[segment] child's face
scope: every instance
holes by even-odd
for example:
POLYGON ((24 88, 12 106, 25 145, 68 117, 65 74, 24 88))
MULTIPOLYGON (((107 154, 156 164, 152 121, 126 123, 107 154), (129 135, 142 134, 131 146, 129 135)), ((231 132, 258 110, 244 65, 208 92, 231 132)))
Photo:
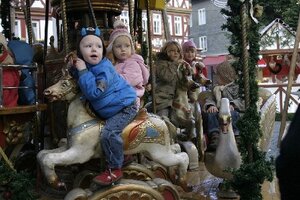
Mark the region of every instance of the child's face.
POLYGON ((168 46, 166 49, 167 55, 170 59, 172 61, 178 61, 180 57, 180 51, 177 46, 172 44, 173 45, 168 46))
POLYGON ((194 48, 189 48, 183 53, 184 55, 184 61, 185 59, 188 63, 189 62, 193 61, 196 57, 196 49, 194 48))
POLYGON ((125 60, 131 56, 132 54, 131 40, 126 36, 120 36, 116 38, 113 44, 112 50, 115 57, 118 61, 122 61, 125 60))
POLYGON ((100 38, 96 36, 92 35, 86 35, 80 42, 80 51, 82 55, 84 60, 88 63, 92 65, 96 65, 97 64, 102 60, 103 56, 103 44, 100 38))

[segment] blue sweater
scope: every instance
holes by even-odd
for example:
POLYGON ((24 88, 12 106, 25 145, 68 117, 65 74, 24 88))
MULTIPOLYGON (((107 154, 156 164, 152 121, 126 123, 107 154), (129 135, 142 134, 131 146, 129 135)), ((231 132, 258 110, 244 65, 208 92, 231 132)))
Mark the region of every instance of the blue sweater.
POLYGON ((135 91, 117 72, 110 61, 106 58, 103 58, 99 64, 95 65, 91 65, 86 63, 88 70, 79 71, 78 76, 79 74, 78 83, 84 98, 88 100, 99 117, 106 119, 111 117, 118 113, 124 108, 130 105, 134 104, 137 96, 135 91))

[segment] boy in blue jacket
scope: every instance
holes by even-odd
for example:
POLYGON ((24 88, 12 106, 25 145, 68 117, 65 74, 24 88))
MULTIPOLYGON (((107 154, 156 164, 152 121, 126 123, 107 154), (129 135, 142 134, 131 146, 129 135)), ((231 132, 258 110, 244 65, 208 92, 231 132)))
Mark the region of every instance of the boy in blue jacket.
POLYGON ((82 28, 81 32, 81 36, 78 49, 78 58, 72 59, 69 62, 76 68, 75 72, 78 77, 78 83, 84 98, 88 100, 92 108, 97 115, 106 121, 105 125, 101 131, 100 138, 101 145, 108 164, 107 169, 92 180, 99 185, 110 185, 122 178, 123 175, 121 169, 123 162, 123 142, 121 136, 122 131, 133 119, 136 116, 137 110, 135 103, 137 97, 134 89, 118 74, 110 61, 105 57, 106 51, 102 38, 100 36, 100 28, 88 28, 82 28))

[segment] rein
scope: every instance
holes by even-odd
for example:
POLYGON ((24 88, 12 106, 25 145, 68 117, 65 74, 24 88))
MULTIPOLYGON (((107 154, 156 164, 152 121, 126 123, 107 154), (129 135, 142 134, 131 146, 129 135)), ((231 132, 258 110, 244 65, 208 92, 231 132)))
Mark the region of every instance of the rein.
POLYGON ((73 98, 67 101, 70 102, 75 99, 77 95, 76 95, 78 92, 78 86, 77 88, 76 83, 74 79, 70 78, 71 79, 66 79, 66 81, 69 81, 72 86, 73 84, 73 86, 68 88, 68 89, 61 93, 61 96, 65 97, 67 95, 71 93, 75 94, 73 98))

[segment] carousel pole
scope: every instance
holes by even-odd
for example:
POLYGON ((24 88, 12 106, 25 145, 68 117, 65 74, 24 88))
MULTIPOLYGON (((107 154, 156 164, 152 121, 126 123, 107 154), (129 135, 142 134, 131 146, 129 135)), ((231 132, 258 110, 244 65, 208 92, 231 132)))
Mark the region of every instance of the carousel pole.
MULTIPOLYGON (((249 60, 248 45, 248 40, 247 35, 248 29, 247 31, 248 26, 247 24, 248 20, 248 16, 247 7, 248 2, 247 0, 242 3, 241 11, 240 15, 241 15, 242 43, 243 49, 242 53, 243 69, 244 92, 245 104, 245 109, 248 109, 250 104, 250 93, 249 74, 249 65, 248 58, 249 60)), ((247 148, 249 155, 248 160, 249 158, 249 162, 252 162, 253 160, 253 151, 252 146, 250 143, 247 147, 247 148)))
POLYGON ((162 11, 162 15, 164 26, 165 37, 168 42, 171 38, 169 27, 169 25, 167 15, 166 9, 163 9, 162 11))
POLYGON ((61 2, 62 14, 63 30, 63 32, 64 50, 65 55, 67 55, 69 52, 70 51, 69 48, 68 33, 67 35, 68 30, 67 25, 66 6, 65 0, 62 0, 61 2))
POLYGON ((152 63, 152 49, 151 32, 150 30, 151 28, 150 8, 150 4, 149 0, 145 0, 146 2, 147 19, 148 35, 148 43, 149 55, 149 64, 148 62, 150 69, 151 80, 151 84, 152 90, 151 88, 152 101, 152 105, 153 113, 156 113, 155 93, 155 71, 154 67, 152 63))
POLYGON ((285 130, 286 123, 286 119, 289 102, 289 98, 291 93, 291 89, 292 87, 294 74, 297 56, 298 55, 298 51, 300 35, 300 12, 299 12, 297 29, 294 46, 292 57, 291 64, 289 71, 288 81, 287 92, 286 94, 284 108, 282 112, 282 116, 281 121, 279 134, 277 146, 280 147, 280 145, 284 130, 285 130))
POLYGON ((134 22, 133 18, 134 19, 133 4, 132 0, 128 0, 128 8, 129 16, 129 20, 130 34, 133 40, 134 45, 135 43, 135 39, 134 35, 135 37, 134 33, 135 29, 134 31, 134 22))
POLYGON ((92 0, 88 0, 88 4, 89 12, 91 16, 94 28, 95 27, 97 27, 97 23, 94 11, 91 1, 92 0))
POLYGON ((25 19, 27 27, 28 33, 28 42, 31 46, 32 44, 32 43, 36 41, 35 35, 34 34, 32 30, 31 16, 30 11, 31 13, 30 8, 31 5, 30 0, 26 0, 26 3, 25 8, 23 8, 25 19))

